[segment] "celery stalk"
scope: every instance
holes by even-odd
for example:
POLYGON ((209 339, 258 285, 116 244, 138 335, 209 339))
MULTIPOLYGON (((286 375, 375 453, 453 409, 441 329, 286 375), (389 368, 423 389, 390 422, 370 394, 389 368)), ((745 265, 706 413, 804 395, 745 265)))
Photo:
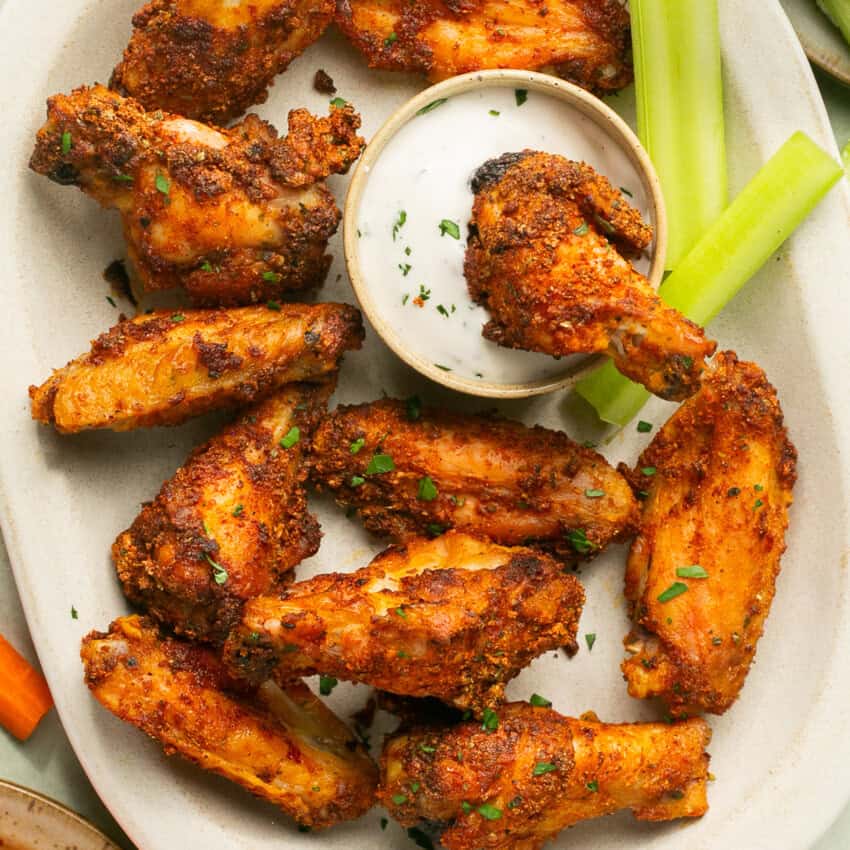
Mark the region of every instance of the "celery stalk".
MULTIPOLYGON (((831 157, 801 132, 796 132, 769 160, 663 284, 661 291, 665 301, 699 324, 706 325, 765 263, 843 175, 843 170, 831 157)), ((579 383, 575 390, 594 406, 603 421, 623 426, 634 417, 649 397, 645 389, 625 378, 609 363, 579 383)))
POLYGON ((845 40, 850 44, 850 0, 817 0, 817 4, 821 10, 825 13, 835 26, 839 28, 845 40))
POLYGON ((638 133, 651 158, 660 178, 670 223, 668 238, 667 268, 673 269, 722 212, 727 202, 727 182, 724 136, 723 97, 717 0, 630 0, 637 109, 638 133))

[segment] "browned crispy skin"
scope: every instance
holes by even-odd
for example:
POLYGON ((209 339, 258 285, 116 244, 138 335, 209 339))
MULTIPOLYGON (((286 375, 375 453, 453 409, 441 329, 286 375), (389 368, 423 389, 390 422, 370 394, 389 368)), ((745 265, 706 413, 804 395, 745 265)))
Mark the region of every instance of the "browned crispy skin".
POLYGON ((219 658, 210 650, 191 643, 160 636, 152 620, 131 615, 112 622, 108 633, 92 632, 84 639, 81 650, 86 682, 97 700, 113 714, 137 727, 162 744, 168 754, 178 753, 202 768, 221 775, 280 808, 301 823, 318 829, 358 817, 373 805, 377 780, 375 765, 349 729, 301 682, 290 683, 284 690, 268 681, 253 692, 237 693, 219 658))
POLYGON ((344 351, 361 347, 363 332, 360 314, 355 308, 342 304, 287 304, 274 311, 263 306, 216 310, 147 313, 121 322, 92 342, 91 350, 56 371, 40 386, 30 386, 32 417, 67 434, 100 427, 120 431, 159 425, 175 425, 211 410, 241 406, 257 401, 285 384, 298 381, 320 381, 336 371, 344 351))
POLYGON ((630 49, 629 15, 618 0, 427 0, 413 3, 406 0, 337 0, 337 24, 368 60, 371 68, 420 72, 435 81, 466 72, 491 68, 513 68, 550 71, 598 94, 616 91, 632 81, 630 49))
POLYGON ((133 16, 133 33, 121 63, 115 68, 110 85, 124 94, 136 98, 148 109, 163 109, 196 119, 225 124, 242 114, 249 106, 264 102, 275 75, 283 72, 293 60, 320 36, 333 18, 335 0, 240 0, 236 2, 221 0, 151 0, 133 16))
POLYGON ((290 291, 314 288, 323 282, 330 263, 326 242, 336 230, 341 215, 323 180, 328 174, 345 172, 365 144, 356 132, 361 120, 352 107, 332 107, 329 117, 317 118, 302 108, 289 114, 289 135, 280 139, 273 127, 252 114, 231 129, 218 129, 161 111, 146 112, 139 103, 99 86, 77 88, 69 95, 58 94, 48 100, 48 120, 39 131, 29 167, 59 183, 75 185, 106 207, 120 211, 132 270, 147 290, 184 287, 194 303, 208 306, 245 304, 279 298, 290 291))
POLYGON ((678 723, 603 724, 590 714, 580 719, 566 718, 549 709, 515 702, 498 710, 498 728, 489 732, 478 722, 466 723, 447 729, 420 729, 396 736, 385 745, 381 763, 380 801, 405 827, 420 823, 426 830, 441 831, 441 845, 450 850, 537 850, 562 830, 581 821, 629 808, 639 820, 658 821, 701 816, 707 809, 706 791, 710 729, 701 718, 678 723))
POLYGON ((294 384, 286 387, 261 404, 242 413, 238 420, 191 454, 186 463, 162 487, 155 500, 146 504, 130 528, 120 534, 111 549, 126 596, 162 623, 191 638, 221 642, 239 618, 244 601, 255 596, 279 592, 291 580, 293 568, 320 548, 319 524, 306 508, 304 452, 311 433, 324 413, 334 382, 316 386, 294 384), (281 442, 293 439, 296 428, 299 441, 286 447, 281 442))
POLYGON ((633 543, 628 562, 625 590, 637 626, 624 642, 632 655, 622 665, 632 697, 662 697, 675 714, 708 712, 722 714, 735 702, 747 676, 774 595, 795 479, 796 451, 788 438, 776 392, 758 365, 739 361, 733 352, 722 352, 712 362, 699 393, 679 408, 642 455, 634 475, 636 484, 647 492, 640 534, 633 543), (677 577, 677 568, 699 565, 709 574, 707 579, 677 577), (657 598, 675 582, 686 584, 687 592, 662 604, 657 598), (649 477, 640 471, 658 471, 649 477))
POLYGON ((705 338, 702 329, 665 304, 627 258, 643 251, 651 241, 651 232, 621 192, 587 165, 555 155, 526 151, 486 162, 473 179, 475 198, 464 270, 472 299, 488 308, 493 319, 484 327, 484 337, 504 346, 554 355, 605 353, 622 373, 663 398, 679 401, 696 391, 706 360, 716 346, 705 338))
POLYGON ((315 436, 311 476, 317 484, 332 491, 340 503, 358 507, 367 529, 397 540, 450 528, 486 536, 505 545, 539 544, 562 555, 594 554, 613 540, 623 539, 635 530, 639 509, 625 480, 595 451, 575 444, 563 433, 495 417, 456 414, 389 399, 366 404, 338 408, 322 425, 315 436), (394 461, 394 470, 380 475, 366 473, 374 454, 388 454, 394 461), (420 492, 425 476, 431 479, 437 494, 420 492))
POLYGON ((364 682, 393 693, 420 697, 431 696, 476 713, 503 700, 505 684, 542 652, 564 646, 575 648, 575 636, 584 598, 580 582, 553 559, 527 549, 503 547, 454 531, 433 540, 417 540, 381 553, 366 567, 351 574, 329 574, 292 585, 280 598, 261 597, 247 602, 241 624, 228 641, 225 654, 234 673, 262 682, 272 671, 283 680, 319 672, 343 679, 364 682))

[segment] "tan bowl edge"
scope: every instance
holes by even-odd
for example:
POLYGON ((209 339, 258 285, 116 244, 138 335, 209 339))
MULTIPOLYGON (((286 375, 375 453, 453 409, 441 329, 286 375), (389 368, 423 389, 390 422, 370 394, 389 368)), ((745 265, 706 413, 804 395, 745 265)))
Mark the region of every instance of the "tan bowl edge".
POLYGON ((658 289, 663 278, 667 244, 667 218, 660 182, 648 155, 628 125, 602 101, 580 88, 559 78, 535 72, 510 70, 486 70, 450 78, 423 91, 395 111, 369 142, 353 173, 345 203, 343 228, 345 261, 353 289, 363 311, 379 335, 395 354, 417 371, 437 383, 456 391, 480 397, 507 399, 529 397, 569 388, 604 362, 604 355, 589 356, 566 369, 561 376, 533 382, 509 384, 474 380, 440 370, 432 363, 409 350, 391 325, 379 314, 359 265, 357 229, 358 210, 372 167, 395 134, 425 106, 438 99, 452 97, 483 85, 506 88, 521 88, 542 92, 565 101, 592 120, 624 150, 641 179, 652 205, 654 244, 649 280, 654 289, 658 289))

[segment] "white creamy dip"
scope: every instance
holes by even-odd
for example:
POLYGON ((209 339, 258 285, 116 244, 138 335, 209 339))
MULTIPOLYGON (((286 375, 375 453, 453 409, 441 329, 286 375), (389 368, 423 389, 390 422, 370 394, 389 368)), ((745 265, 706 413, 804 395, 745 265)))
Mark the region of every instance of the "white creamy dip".
MULTIPOLYGON (((414 352, 426 360, 466 378, 508 384, 555 378, 564 372, 567 362, 544 355, 506 349, 484 339, 480 331, 489 318, 486 310, 471 303, 463 273, 467 228, 472 208, 471 176, 487 160, 507 152, 535 149, 585 161, 632 195, 630 199, 648 221, 651 204, 638 173, 625 153, 596 123, 562 100, 537 91, 528 91, 525 100, 511 88, 487 86, 452 97, 410 120, 388 143, 372 168, 359 205, 357 246, 362 276, 382 317, 414 352)), ((636 267, 647 274, 650 261, 642 260, 636 267)))

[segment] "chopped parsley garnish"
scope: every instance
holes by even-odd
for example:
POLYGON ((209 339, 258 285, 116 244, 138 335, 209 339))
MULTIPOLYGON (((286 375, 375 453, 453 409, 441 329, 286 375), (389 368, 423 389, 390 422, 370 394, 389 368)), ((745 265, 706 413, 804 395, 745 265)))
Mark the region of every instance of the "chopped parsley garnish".
POLYGON ((384 39, 384 47, 388 47, 395 43, 398 39, 398 35, 393 31, 389 36, 384 39))
POLYGON ((452 370, 451 368, 439 363, 434 363, 434 366, 439 369, 446 372, 451 372, 452 370))
POLYGON ((403 295, 402 300, 402 304, 403 306, 407 304, 409 300, 410 296, 409 293, 407 293, 403 295))
POLYGON ((625 195, 629 197, 633 197, 633 193, 628 189, 624 187, 619 187, 621 192, 625 195))
POLYGON ((439 536, 445 532, 446 528, 440 524, 436 523, 431 523, 426 526, 427 531, 430 536, 435 537, 439 536))
POLYGON ((528 96, 528 90, 524 89, 515 89, 515 95, 516 105, 519 107, 526 103, 528 96))
POLYGON ((459 240, 460 238, 460 229, 459 224, 451 220, 443 219, 439 225, 439 229, 442 236, 448 235, 454 239, 459 240))
POLYGON ((107 295, 105 297, 108 302, 113 308, 117 307, 117 305, 115 301, 111 296, 107 295))
POLYGON ((404 264, 399 264, 399 268, 402 272, 403 276, 406 277, 412 269, 411 265, 407 263, 402 263, 404 264))
POLYGON ((439 313, 445 318, 449 318, 450 314, 446 307, 440 303, 436 308, 439 313))
POLYGON ((178 323, 185 321, 185 316, 182 314, 176 313, 171 315, 171 321, 178 323))
POLYGON ((464 813, 468 813, 472 811, 473 807, 467 801, 463 801, 461 805, 462 805, 462 809, 464 813))
POLYGON ((764 503, 761 499, 757 499, 754 504, 754 510, 759 508, 763 506, 765 504, 764 503))
POLYGON ((662 603, 665 603, 687 592, 688 586, 681 582, 675 582, 657 597, 657 600, 662 603))
POLYGON ((709 577, 708 573, 701 565, 690 565, 692 566, 678 567, 676 570, 676 575, 681 578, 706 579, 709 577))
POLYGON ((425 744, 420 744, 419 749, 421 751, 430 754, 436 752, 436 748, 425 744))
POLYGON ((412 250, 411 247, 407 246, 406 248, 405 246, 404 252, 406 256, 410 256, 412 254, 412 250))
POLYGON ((155 180, 156 189, 163 195, 168 196, 170 191, 170 183, 167 177, 161 173, 157 173, 155 180))
POLYGON ((441 106, 447 102, 447 98, 441 98, 431 102, 425 106, 418 110, 417 115, 423 115, 428 113, 436 109, 441 106))
POLYGON ((764 488, 761 484, 758 484, 754 485, 754 490, 757 492, 761 492, 765 489, 764 488))
POLYGON ((653 466, 647 466, 642 468, 641 469, 641 473, 645 476, 650 477, 655 475, 657 471, 657 467, 653 466))
POLYGON ((374 454, 366 469, 366 474, 371 475, 384 474, 393 471, 395 467, 392 457, 386 454, 374 454))
POLYGON ((387 818, 385 817, 381 817, 380 822, 380 826, 382 830, 386 830, 387 827, 389 822, 387 818))
POLYGON ((213 569, 213 578, 216 584, 223 585, 228 581, 228 573, 224 567, 212 559, 209 554, 205 553, 204 556, 207 561, 213 569))
POLYGON ((584 492, 585 497, 593 499, 601 498, 605 496, 605 491, 600 489, 586 489, 584 492))
POLYGON ((510 810, 516 808, 522 804, 522 796, 517 796, 510 801, 507 805, 507 808, 510 810))
POLYGON ((557 765, 549 762, 538 762, 534 767, 532 772, 533 776, 539 776, 558 770, 557 765))
POLYGON ((596 633, 589 633, 585 635, 586 644, 587 642, 588 651, 591 651, 596 641, 596 633))
POLYGON ((70 151, 72 147, 72 137, 70 131, 66 131, 62 133, 61 142, 61 150, 63 155, 67 155, 70 151))
POLYGON ((425 302, 429 300, 431 295, 431 291, 430 288, 425 287, 424 284, 420 284, 419 293, 417 297, 421 302, 425 302))
POLYGON ((290 449, 300 441, 301 434, 299 426, 294 426, 289 431, 280 441, 279 445, 285 449, 290 449))
POLYGON ((485 803, 478 807, 477 812, 486 819, 492 821, 500 819, 502 816, 502 811, 498 808, 490 804, 485 803))
POLYGON ((597 793, 599 789, 599 785, 597 780, 593 780, 586 783, 587 789, 594 793, 597 793))
POLYGON ((273 300, 269 300, 266 305, 268 309, 277 312, 281 312, 281 306, 279 302, 273 300))
POLYGON ((406 401, 406 416, 409 421, 417 421, 421 416, 422 403, 418 396, 411 396, 406 401))
POLYGON ((330 105, 337 108, 344 108, 348 102, 344 98, 340 97, 336 97, 330 101, 330 105))
POLYGON ((355 488, 361 486, 365 483, 365 478, 358 475, 354 475, 350 480, 350 486, 355 488))
POLYGON ((419 480, 417 496, 420 501, 432 501, 436 499, 438 495, 437 489, 433 481, 428 475, 419 480))
POLYGON ((321 695, 326 696, 330 695, 339 682, 335 677, 322 675, 320 679, 319 687, 321 695))
POLYGON ((418 792, 421 786, 419 782, 415 781, 410 784, 410 786, 411 792, 415 794, 416 793, 418 792))
POLYGON ((393 241, 396 241, 398 234, 407 221, 407 215, 406 211, 402 210, 398 213, 396 221, 393 226, 392 233, 393 241))
POLYGON ((482 724, 481 728, 486 732, 491 733, 497 730, 499 725, 499 718, 497 713, 491 709, 488 708, 484 710, 482 717, 482 724))
POLYGON ((547 707, 547 708, 552 706, 552 702, 544 697, 536 693, 535 693, 530 696, 529 702, 532 706, 539 707, 547 707))
POLYGON ((361 437, 351 443, 349 448, 352 455, 356 455, 361 451, 365 444, 365 437, 361 437))
POLYGON ((593 550, 594 546, 588 539, 583 529, 570 530, 566 536, 567 540, 575 551, 580 554, 586 554, 593 550))
POLYGON ((589 227, 587 222, 582 222, 582 224, 575 228, 573 231, 574 234, 580 236, 587 234, 589 231, 589 227))
POLYGON ((400 659, 405 659, 409 657, 405 651, 403 650, 398 650, 396 656, 400 659))
POLYGON ((391 798, 392 802, 396 805, 402 805, 406 803, 408 798, 405 794, 393 794, 391 798))
POLYGON ((70 612, 72 619, 77 620, 78 618, 78 613, 75 607, 71 606, 70 612))
POLYGON ((681 361, 684 369, 690 371, 693 365, 693 358, 689 356, 684 356, 681 361))
POLYGON ((200 267, 202 271, 210 273, 213 272, 213 267, 209 261, 204 261, 200 267))
POLYGON ((279 273, 272 271, 265 271, 262 275, 262 279, 267 282, 275 283, 279 283, 283 277, 279 273))
POLYGON ((489 112, 490 115, 496 117, 500 116, 500 111, 493 109, 492 108, 489 112))
POLYGON ((232 511, 232 517, 238 517, 242 514, 244 510, 244 506, 242 504, 238 504, 232 511))
POLYGON ((637 425, 637 431, 640 433, 648 433, 652 431, 653 425, 646 421, 640 420, 637 425))
POLYGON ((407 829, 407 835, 416 845, 424 850, 434 850, 434 845, 432 839, 421 829, 417 827, 412 827, 407 829))
POLYGON ((404 611, 403 606, 400 606, 395 609, 395 613, 399 616, 404 619, 406 619, 406 614, 404 611))
POLYGON ((112 176, 112 180, 116 182, 122 182, 129 183, 133 182, 134 178, 130 175, 126 174, 118 174, 112 176))

